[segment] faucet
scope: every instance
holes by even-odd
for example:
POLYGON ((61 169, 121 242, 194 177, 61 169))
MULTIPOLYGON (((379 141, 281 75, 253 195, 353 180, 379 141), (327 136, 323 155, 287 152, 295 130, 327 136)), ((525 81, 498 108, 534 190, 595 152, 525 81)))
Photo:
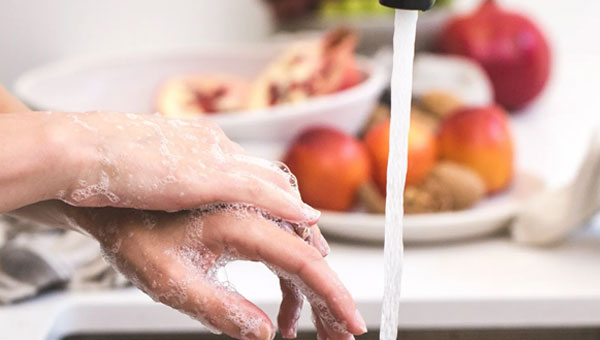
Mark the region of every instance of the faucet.
POLYGON ((432 8, 435 4, 435 0, 380 0, 380 4, 385 6, 394 8, 398 9, 411 10, 417 10, 426 11, 432 8))

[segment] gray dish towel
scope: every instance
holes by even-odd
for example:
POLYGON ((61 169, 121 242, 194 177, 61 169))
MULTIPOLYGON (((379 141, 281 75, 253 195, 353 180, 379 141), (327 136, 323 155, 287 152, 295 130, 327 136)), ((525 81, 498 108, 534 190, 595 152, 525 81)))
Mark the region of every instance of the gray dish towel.
POLYGON ((75 232, 50 229, 42 225, 18 220, 8 217, 0 216, 0 305, 13 303, 34 297, 52 288, 59 288, 75 290, 83 290, 106 289, 128 285, 128 281, 114 270, 102 259, 99 246, 95 240, 75 232))

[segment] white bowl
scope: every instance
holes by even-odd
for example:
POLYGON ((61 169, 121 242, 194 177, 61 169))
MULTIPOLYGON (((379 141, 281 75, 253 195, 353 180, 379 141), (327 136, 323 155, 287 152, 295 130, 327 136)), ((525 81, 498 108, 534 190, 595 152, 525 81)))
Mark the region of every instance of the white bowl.
MULTIPOLYGON (((75 58, 45 65, 25 73, 18 80, 15 86, 16 94, 34 109, 45 110, 79 112, 101 110, 125 112, 152 113, 157 89, 164 80, 171 76, 184 73, 225 73, 252 79, 284 48, 282 42, 249 46, 214 47, 210 49, 144 52, 115 55, 75 58)), ((284 143, 309 126, 318 125, 334 126, 352 134, 357 134, 377 102, 379 95, 387 84, 384 67, 365 58, 359 58, 359 66, 367 76, 366 80, 353 88, 334 94, 311 99, 301 104, 280 106, 262 110, 214 115, 209 117, 222 127, 230 138, 239 141, 262 141, 284 143)))

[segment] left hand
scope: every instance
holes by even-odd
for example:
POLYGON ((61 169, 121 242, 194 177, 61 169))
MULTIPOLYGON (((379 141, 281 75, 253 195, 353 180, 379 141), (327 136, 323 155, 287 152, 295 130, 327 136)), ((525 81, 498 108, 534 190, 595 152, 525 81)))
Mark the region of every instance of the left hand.
MULTIPOLYGON (((231 141, 216 124, 205 118, 186 120, 169 119, 158 115, 140 115, 109 112, 65 113, 56 112, 42 118, 56 141, 50 145, 58 145, 72 166, 62 169, 65 177, 69 178, 69 185, 56 190, 54 198, 63 200, 75 206, 86 207, 106 207, 131 208, 143 210, 172 211, 186 210, 214 202, 234 202, 257 206, 289 221, 312 224, 318 220, 320 213, 303 203, 295 184, 295 179, 284 165, 254 157, 245 152, 239 145, 231 141)), ((38 113, 26 114, 37 117, 38 113)))

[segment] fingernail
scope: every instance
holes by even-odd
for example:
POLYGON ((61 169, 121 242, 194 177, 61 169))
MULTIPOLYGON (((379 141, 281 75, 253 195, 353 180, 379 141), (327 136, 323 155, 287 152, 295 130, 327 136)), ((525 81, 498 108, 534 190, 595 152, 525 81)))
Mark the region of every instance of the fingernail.
POLYGON ((312 222, 316 221, 320 218, 321 214, 321 212, 304 203, 303 202, 303 207, 304 213, 307 219, 308 219, 312 222))
POLYGON ((329 254, 331 250, 328 244, 328 243, 322 235, 320 238, 320 244, 321 252, 325 258, 329 254))
POLYGON ((328 340, 328 337, 325 335, 318 333, 317 334, 317 340, 328 340))
POLYGON ((311 230, 309 227, 305 226, 298 226, 296 229, 297 234, 304 240, 309 240, 309 238, 311 235, 311 230))
POLYGON ((290 329, 285 332, 285 334, 284 335, 282 331, 282 337, 286 339, 293 339, 297 338, 297 331, 294 327, 294 329, 290 329))
POLYGON ((357 309, 355 313, 355 320, 358 324, 360 329, 363 333, 360 334, 368 333, 367 332, 368 330, 365 322, 363 318, 358 309, 357 309))
POLYGON ((262 339, 263 340, 273 340, 275 336, 275 332, 273 328, 268 325, 264 324, 260 327, 264 329, 261 332, 261 334, 265 334, 267 336, 262 339))

